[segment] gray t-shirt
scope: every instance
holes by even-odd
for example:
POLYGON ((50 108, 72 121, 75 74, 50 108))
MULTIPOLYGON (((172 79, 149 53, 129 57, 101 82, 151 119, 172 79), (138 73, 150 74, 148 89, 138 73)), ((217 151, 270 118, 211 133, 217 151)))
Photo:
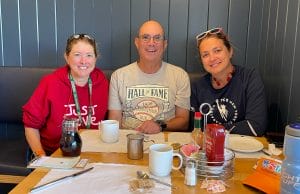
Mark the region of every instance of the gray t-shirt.
POLYGON ((128 65, 117 70, 112 74, 110 82, 109 101, 109 110, 122 110, 122 126, 125 128, 129 128, 134 129, 140 125, 143 121, 150 120, 169 120, 175 117, 175 106, 176 106, 186 109, 190 109, 190 83, 188 75, 182 68, 163 62, 161 68, 156 73, 148 74, 141 71, 136 62, 128 65))

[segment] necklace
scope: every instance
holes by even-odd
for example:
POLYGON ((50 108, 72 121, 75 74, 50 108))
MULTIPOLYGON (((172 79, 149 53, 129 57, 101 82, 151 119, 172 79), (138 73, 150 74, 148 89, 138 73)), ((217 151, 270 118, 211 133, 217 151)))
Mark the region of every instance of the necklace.
MULTIPOLYGON (((226 85, 232 78, 234 74, 235 70, 234 66, 232 66, 232 70, 228 73, 225 81, 227 82, 223 85, 226 85)), ((218 87, 222 85, 221 84, 220 80, 218 80, 214 77, 212 75, 212 80, 215 82, 218 87)))
MULTIPOLYGON (((79 118, 80 124, 84 124, 81 113, 80 108, 79 100, 76 88, 74 79, 69 71, 69 79, 71 83, 72 91, 75 104, 77 115, 79 118)), ((89 102, 88 113, 87 119, 86 128, 90 128, 91 123, 92 109, 92 81, 90 77, 88 79, 89 102)))

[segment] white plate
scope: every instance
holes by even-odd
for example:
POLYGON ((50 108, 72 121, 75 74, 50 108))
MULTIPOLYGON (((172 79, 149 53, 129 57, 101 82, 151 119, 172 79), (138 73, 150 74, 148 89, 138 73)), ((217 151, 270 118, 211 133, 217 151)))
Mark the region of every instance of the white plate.
POLYGON ((246 136, 231 136, 229 137, 228 148, 229 148, 235 151, 242 152, 247 152, 247 153, 260 151, 261 150, 263 149, 263 144, 259 141, 252 137, 246 136))

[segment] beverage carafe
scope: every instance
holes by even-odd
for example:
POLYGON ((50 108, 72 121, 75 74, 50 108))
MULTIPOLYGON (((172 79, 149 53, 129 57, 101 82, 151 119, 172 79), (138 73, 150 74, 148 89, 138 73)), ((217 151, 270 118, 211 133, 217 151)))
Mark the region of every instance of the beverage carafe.
POLYGON ((72 157, 79 156, 81 152, 82 142, 82 141, 79 134, 78 133, 78 120, 77 118, 73 118, 65 117, 62 124, 62 135, 60 141, 60 147, 62 151, 63 155, 63 156, 67 156, 72 157))

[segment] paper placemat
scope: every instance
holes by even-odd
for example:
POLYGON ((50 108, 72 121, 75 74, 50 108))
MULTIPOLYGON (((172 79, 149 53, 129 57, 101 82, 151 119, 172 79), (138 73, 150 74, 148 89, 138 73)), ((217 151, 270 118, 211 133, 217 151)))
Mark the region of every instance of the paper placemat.
MULTIPOLYGON (((155 183, 154 187, 146 190, 144 189, 140 189, 135 192, 131 192, 129 189, 129 182, 137 178, 136 170, 141 170, 149 173, 147 165, 146 166, 115 164, 94 163, 89 166, 94 166, 94 169, 86 173, 73 178, 70 178, 54 185, 33 193, 54 194, 63 194, 67 193, 78 194, 99 194, 97 193, 106 194, 112 194, 110 193, 119 194, 145 193, 166 194, 172 193, 170 187, 161 184, 155 183)), ((43 184, 55 179, 78 172, 74 170, 69 170, 53 169, 46 174, 37 185, 43 184)), ((155 177, 166 183, 171 183, 171 179, 169 175, 168 177, 155 177)))
POLYGON ((79 162, 80 158, 79 156, 77 157, 57 157, 41 156, 43 157, 38 157, 33 159, 29 164, 27 167, 28 168, 35 168, 40 167, 51 168, 68 169, 72 168, 79 162))
MULTIPOLYGON (((138 133, 137 131, 131 130, 125 130, 121 129, 119 135, 119 141, 115 143, 106 143, 101 140, 100 135, 100 131, 98 130, 88 130, 84 131, 80 134, 82 141, 82 152, 112 152, 123 153, 127 153, 127 139, 126 135, 132 133, 138 133)), ((150 134, 145 135, 145 139, 148 140, 154 140, 155 143, 164 143, 164 135, 163 133, 160 133, 156 134, 150 134)), ((152 144, 154 143, 150 142, 144 142, 144 149, 146 153, 147 151, 146 147, 147 148, 152 144)))
MULTIPOLYGON (((108 152, 127 153, 127 139, 126 135, 132 133, 139 133, 133 130, 127 130, 121 129, 120 132, 119 141, 115 143, 107 143, 103 142, 100 138, 100 130, 87 130, 80 133, 83 143, 82 148, 82 152, 108 152)), ((162 133, 145 135, 146 139, 150 139, 155 141, 155 143, 180 143, 181 145, 191 143, 192 139, 191 133, 187 132, 168 132, 168 142, 164 142, 164 134, 162 133)), ((257 152, 249 153, 235 152, 235 158, 259 158, 268 156, 261 151, 257 152)), ((150 142, 144 142, 144 149, 146 153, 148 152, 147 148, 153 143, 150 142)))

